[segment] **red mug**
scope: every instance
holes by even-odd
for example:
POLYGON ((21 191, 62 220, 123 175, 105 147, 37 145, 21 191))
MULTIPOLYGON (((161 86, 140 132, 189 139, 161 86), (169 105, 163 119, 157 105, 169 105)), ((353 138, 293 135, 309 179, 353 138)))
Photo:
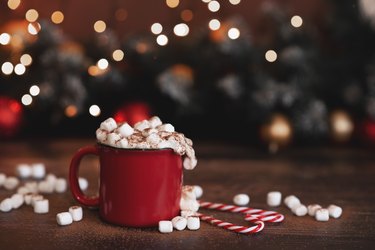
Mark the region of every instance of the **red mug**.
POLYGON ((101 218, 107 222, 119 225, 134 227, 147 227, 156 226, 160 220, 169 220, 178 215, 180 209, 179 205, 181 196, 182 182, 182 160, 180 155, 176 154, 170 149, 158 149, 154 150, 146 149, 125 149, 109 147, 101 144, 93 146, 84 147, 78 150, 73 157, 70 166, 69 180, 72 194, 77 201, 82 204, 91 207, 99 207, 99 213, 101 218), (79 166, 82 158, 89 154, 98 155, 100 163, 100 172, 99 197, 89 197, 85 196, 79 186, 78 177, 79 166))

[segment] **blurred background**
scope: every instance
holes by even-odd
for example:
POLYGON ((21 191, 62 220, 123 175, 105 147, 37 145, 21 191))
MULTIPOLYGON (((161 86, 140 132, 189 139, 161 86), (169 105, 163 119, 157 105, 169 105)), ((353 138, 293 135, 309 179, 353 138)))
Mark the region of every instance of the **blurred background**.
POLYGON ((126 121, 132 124, 156 114, 165 122, 170 122, 181 132, 194 139, 234 141, 264 147, 273 152, 282 147, 331 145, 374 146, 375 139, 375 0, 302 0, 251 0, 159 0, 155 1, 91 0, 72 1, 66 0, 2 0, 0 7, 0 140, 10 140, 28 137, 95 137, 95 131, 100 122, 111 116, 119 122, 126 121))

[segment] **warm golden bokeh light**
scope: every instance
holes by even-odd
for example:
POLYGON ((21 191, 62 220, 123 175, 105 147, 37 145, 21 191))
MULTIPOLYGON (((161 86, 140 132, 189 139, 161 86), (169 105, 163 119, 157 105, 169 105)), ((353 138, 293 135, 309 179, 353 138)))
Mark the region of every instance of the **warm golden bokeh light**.
POLYGON ((30 9, 26 12, 25 16, 26 20, 30 22, 34 22, 38 19, 39 15, 39 13, 34 9, 30 9))
POLYGON ((176 8, 179 4, 180 1, 178 0, 166 0, 166 3, 168 7, 172 8, 176 8))
POLYGON ((186 9, 182 11, 180 16, 183 21, 188 22, 192 20, 193 18, 193 12, 191 10, 187 9, 186 9))
POLYGON ((8 7, 13 10, 14 10, 18 8, 21 2, 20 0, 9 0, 7 4, 8 4, 8 7))
POLYGON ((23 54, 20 58, 20 62, 25 66, 27 66, 31 65, 32 61, 32 57, 28 54, 23 54))
POLYGON ((63 22, 64 18, 64 14, 60 11, 56 11, 52 13, 51 18, 52 22, 56 24, 59 24, 63 22))
POLYGON ((101 114, 101 110, 99 106, 97 105, 91 105, 89 109, 90 116, 91 115, 95 117, 99 116, 101 114))
POLYGON ((78 111, 76 106, 74 105, 68 105, 65 109, 65 115, 68 117, 73 117, 77 115, 78 111))
POLYGON ((10 62, 4 62, 2 65, 1 69, 3 73, 3 74, 8 75, 10 75, 13 71, 14 67, 12 63, 10 62))
POLYGON ((31 95, 27 94, 26 94, 22 96, 21 101, 23 105, 27 106, 31 104, 33 100, 31 95))
POLYGON ((273 50, 268 50, 265 54, 265 59, 269 62, 273 62, 277 60, 277 53, 273 50))
POLYGON ((155 23, 151 25, 151 32, 156 35, 161 33, 163 29, 162 25, 159 23, 155 23))
POLYGON ((300 16, 296 15, 292 17, 291 20, 291 25, 296 28, 297 28, 301 27, 303 23, 303 19, 300 16))
POLYGON ((122 50, 118 49, 116 50, 112 53, 112 56, 115 61, 119 61, 123 60, 124 56, 124 52, 122 50))
POLYGON ((100 20, 99 20, 95 22, 94 25, 94 29, 97 33, 101 33, 105 31, 106 29, 106 23, 104 21, 100 20))

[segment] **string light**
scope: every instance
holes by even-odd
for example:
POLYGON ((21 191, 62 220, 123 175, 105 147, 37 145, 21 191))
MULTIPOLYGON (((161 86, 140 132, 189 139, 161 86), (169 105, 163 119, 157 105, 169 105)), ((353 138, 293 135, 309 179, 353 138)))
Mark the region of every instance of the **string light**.
POLYGON ((1 45, 5 45, 9 44, 10 40, 11 40, 11 36, 7 33, 2 33, 0 36, 0 43, 1 45))
POLYGON ((217 1, 210 1, 208 4, 208 8, 211 12, 215 12, 219 11, 220 7, 220 3, 217 1))
POLYGON ((179 4, 180 1, 178 0, 166 0, 166 5, 171 8, 176 8, 179 4))
POLYGON ((25 16, 26 20, 30 22, 34 22, 38 19, 39 15, 39 13, 34 9, 30 9, 26 12, 25 16))
POLYGON ((32 57, 28 54, 23 54, 20 58, 20 62, 25 66, 29 66, 32 62, 32 57))
POLYGON ((152 24, 151 28, 151 32, 156 35, 161 33, 163 29, 163 26, 159 23, 155 23, 153 24, 152 24))
POLYGON ((40 94, 40 88, 36 85, 34 85, 30 87, 29 92, 32 96, 36 96, 40 94))
POLYGON ((27 106, 31 104, 33 100, 31 95, 27 94, 26 94, 22 96, 21 101, 23 105, 27 106))
POLYGON ((101 114, 101 110, 99 106, 97 105, 91 105, 89 109, 90 116, 91 115, 95 117, 99 116, 101 114))
POLYGON ((182 23, 175 25, 174 30, 175 35, 178 36, 182 36, 180 37, 187 36, 189 32, 189 28, 185 23, 182 23))
POLYGON ((74 105, 68 105, 65 109, 65 115, 68 117, 73 117, 77 115, 78 111, 76 106, 74 105))
POLYGON ((97 62, 97 66, 99 69, 103 70, 107 69, 109 65, 108 60, 107 60, 103 58, 101 59, 97 62))
POLYGON ((242 1, 240 0, 229 0, 229 2, 233 5, 237 5, 242 1))
POLYGON ((159 34, 156 40, 157 44, 161 46, 164 46, 168 44, 168 37, 165 35, 161 34, 160 36, 159 34))
POLYGON ((210 20, 209 24, 209 28, 214 31, 214 30, 218 30, 219 29, 221 25, 220 21, 216 19, 211 19, 213 20, 210 20))
POLYGON ((193 12, 191 10, 187 9, 185 11, 184 9, 181 13, 181 15, 180 15, 182 20, 186 22, 188 22, 192 20, 193 18, 193 12))
POLYGON ((60 11, 54 11, 51 16, 51 19, 53 23, 58 24, 62 23, 64 19, 64 14, 60 11))
POLYGON ((276 61, 277 57, 277 53, 273 50, 268 50, 265 54, 265 58, 268 62, 272 62, 276 61))
POLYGON ((20 0, 9 0, 7 4, 8 4, 8 7, 12 10, 14 10, 18 8, 21 2, 20 0))
POLYGON ((239 39, 240 33, 239 29, 235 28, 230 28, 228 31, 228 37, 233 40, 237 39, 238 37, 239 39))
POLYGON ((25 73, 26 69, 24 65, 22 64, 17 64, 14 68, 14 70, 15 74, 19 75, 23 75, 25 73))
POLYGON ((37 22, 33 22, 35 23, 29 23, 28 28, 28 32, 32 35, 37 35, 41 28, 41 25, 37 22))
POLYGON ((291 20, 291 25, 296 28, 297 28, 301 27, 303 23, 303 19, 300 16, 296 15, 292 17, 291 20))
POLYGON ((125 21, 128 15, 127 11, 125 9, 121 8, 117 10, 116 9, 115 16, 116 20, 119 21, 125 21))
POLYGON ((100 20, 99 20, 95 22, 94 25, 94 29, 97 33, 101 33, 105 31, 106 29, 106 23, 104 21, 100 20))
POLYGON ((112 56, 115 61, 121 61, 124 57, 124 52, 122 50, 119 49, 115 50, 112 54, 112 56))
POLYGON ((1 69, 3 73, 4 74, 6 75, 10 75, 13 71, 14 67, 12 63, 8 62, 4 62, 2 65, 1 69))

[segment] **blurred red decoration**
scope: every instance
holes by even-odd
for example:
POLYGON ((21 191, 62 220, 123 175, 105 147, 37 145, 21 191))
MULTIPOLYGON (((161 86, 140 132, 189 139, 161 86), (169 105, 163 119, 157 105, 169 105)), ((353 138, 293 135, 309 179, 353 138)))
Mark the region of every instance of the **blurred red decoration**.
POLYGON ((131 102, 133 103, 129 103, 125 104, 118 109, 114 114, 114 119, 119 123, 127 122, 128 123, 132 126, 136 123, 143 120, 148 119, 151 117, 150 112, 150 108, 148 104, 143 102, 131 102))
POLYGON ((364 131, 365 139, 373 143, 375 143, 375 121, 373 120, 366 120, 363 125, 364 125, 363 127, 364 131))
POLYGON ((0 137, 11 137, 15 135, 16 135, 20 128, 22 122, 23 112, 22 106, 20 102, 14 99, 8 97, 2 96, 0 96, 0 137))

